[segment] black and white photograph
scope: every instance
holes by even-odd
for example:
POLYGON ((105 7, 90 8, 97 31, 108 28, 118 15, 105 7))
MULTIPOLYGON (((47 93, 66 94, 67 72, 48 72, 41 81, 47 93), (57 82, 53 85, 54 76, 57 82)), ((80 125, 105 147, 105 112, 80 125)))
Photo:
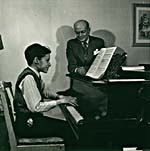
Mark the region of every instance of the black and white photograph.
POLYGON ((0 151, 150 151, 150 0, 0 0, 0 151))

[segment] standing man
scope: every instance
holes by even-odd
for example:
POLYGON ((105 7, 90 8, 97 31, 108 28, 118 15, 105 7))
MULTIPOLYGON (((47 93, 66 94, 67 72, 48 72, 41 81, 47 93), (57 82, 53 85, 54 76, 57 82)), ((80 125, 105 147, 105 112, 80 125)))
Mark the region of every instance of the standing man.
MULTIPOLYGON (((90 26, 87 20, 79 20, 74 23, 74 31, 76 35, 76 39, 72 39, 67 42, 67 48, 66 52, 68 63, 68 71, 72 74, 84 76, 90 67, 97 54, 101 48, 105 47, 104 44, 104 40, 100 38, 96 37, 90 36, 90 26)), ((99 118, 103 116, 106 116, 107 112, 107 96, 104 91, 101 90, 92 86, 92 84, 77 80, 73 80, 73 84, 72 86, 73 90, 82 94, 80 98, 79 99, 79 109, 81 109, 81 113, 86 117, 99 118)))

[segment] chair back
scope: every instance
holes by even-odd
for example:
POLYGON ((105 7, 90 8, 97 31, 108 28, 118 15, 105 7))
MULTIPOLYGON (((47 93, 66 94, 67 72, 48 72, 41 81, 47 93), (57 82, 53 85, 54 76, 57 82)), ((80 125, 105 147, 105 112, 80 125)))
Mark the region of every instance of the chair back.
POLYGON ((8 103, 10 108, 11 114, 13 118, 12 120, 15 121, 16 117, 15 114, 14 107, 13 103, 14 97, 12 89, 12 85, 11 82, 4 82, 4 86, 8 97, 8 103))
POLYGON ((12 150, 16 150, 15 149, 17 145, 17 143, 14 130, 14 118, 12 104, 13 102, 10 101, 14 101, 9 99, 13 99, 12 86, 11 82, 6 82, 0 81, 0 98, 2 102, 4 113, 4 115, 5 119, 8 132, 8 136, 10 141, 10 145, 12 150))

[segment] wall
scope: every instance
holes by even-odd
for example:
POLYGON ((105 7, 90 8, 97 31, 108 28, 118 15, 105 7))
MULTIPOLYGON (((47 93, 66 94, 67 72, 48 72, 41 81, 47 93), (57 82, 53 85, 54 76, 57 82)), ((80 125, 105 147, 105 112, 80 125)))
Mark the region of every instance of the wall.
POLYGON ((26 65, 23 52, 24 52, 25 47, 34 42, 38 42, 42 44, 46 45, 50 47, 52 51, 51 58, 51 62, 52 66, 47 75, 43 75, 44 78, 51 87, 56 91, 66 89, 69 87, 69 79, 65 75, 67 72, 67 63, 65 53, 66 41, 74 36, 73 32, 71 27, 75 21, 81 18, 87 19, 91 23, 92 33, 105 39, 107 46, 116 45, 125 50, 128 54, 128 65, 136 65, 140 63, 150 63, 150 56, 149 47, 132 47, 133 29, 133 3, 145 3, 150 2, 150 0, 92 0, 12 0, 0 0, 0 33, 2 36, 4 45, 4 49, 0 51, 0 80, 8 80, 13 82, 13 84, 15 83, 17 76, 20 72, 26 65))

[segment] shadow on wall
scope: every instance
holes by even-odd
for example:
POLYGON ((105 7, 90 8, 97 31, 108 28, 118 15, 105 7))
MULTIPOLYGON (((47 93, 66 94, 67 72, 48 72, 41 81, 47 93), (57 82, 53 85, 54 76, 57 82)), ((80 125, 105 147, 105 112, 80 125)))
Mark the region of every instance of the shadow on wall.
POLYGON ((115 35, 111 32, 107 30, 97 30, 93 32, 92 35, 103 39, 105 43, 105 47, 111 47, 115 46, 115 42, 116 40, 115 35))
POLYGON ((67 71, 68 73, 67 66, 66 49, 67 41, 75 36, 74 33, 73 28, 70 26, 69 26, 65 25, 67 26, 62 26, 57 30, 56 35, 58 46, 56 49, 56 58, 55 56, 56 62, 56 66, 54 75, 52 79, 52 85, 56 88, 60 90, 64 89, 68 86, 65 84, 69 83, 67 81, 66 75, 67 71))

